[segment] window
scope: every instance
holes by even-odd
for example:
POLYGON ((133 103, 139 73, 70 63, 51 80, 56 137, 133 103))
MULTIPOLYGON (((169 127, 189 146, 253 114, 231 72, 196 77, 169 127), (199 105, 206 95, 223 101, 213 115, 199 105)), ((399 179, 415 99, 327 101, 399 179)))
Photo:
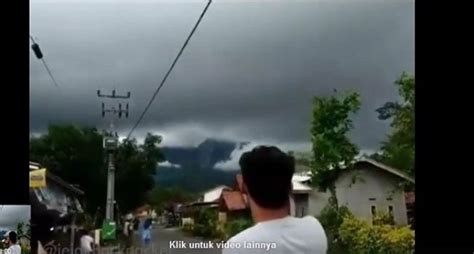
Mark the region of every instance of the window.
POLYGON ((371 207, 371 213, 372 217, 375 217, 376 215, 376 211, 377 213, 376 208, 376 207, 377 206, 373 205, 371 207))
POLYGON ((393 213, 394 208, 393 205, 389 205, 388 208, 388 214, 391 220, 392 225, 394 222, 395 224, 394 217, 394 213, 393 215, 394 211, 393 213))
POLYGON ((393 207, 394 206, 390 205, 388 207, 388 212, 389 216, 392 216, 393 218, 393 207))
POLYGON ((375 198, 369 198, 369 201, 375 201, 377 199, 375 198))

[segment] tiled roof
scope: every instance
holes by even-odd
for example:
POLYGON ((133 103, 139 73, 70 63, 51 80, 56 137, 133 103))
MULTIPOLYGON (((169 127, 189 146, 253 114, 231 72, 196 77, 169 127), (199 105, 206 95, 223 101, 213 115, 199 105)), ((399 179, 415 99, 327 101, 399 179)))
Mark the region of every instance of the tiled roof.
POLYGON ((219 198, 220 197, 223 190, 232 190, 228 186, 222 185, 214 188, 205 192, 204 195, 202 202, 216 202, 219 198))
POLYGON ((243 191, 243 179, 242 174, 237 174, 236 177, 236 181, 238 190, 241 192, 243 191))
POLYGON ((242 210, 247 208, 246 203, 243 196, 241 192, 237 191, 227 191, 222 193, 222 197, 226 206, 229 211, 242 210))
POLYGON ((363 158, 359 160, 355 163, 359 163, 363 162, 371 164, 378 168, 383 170, 394 175, 406 180, 412 183, 415 183, 415 179, 403 172, 399 170, 386 165, 371 159, 367 158, 363 158))

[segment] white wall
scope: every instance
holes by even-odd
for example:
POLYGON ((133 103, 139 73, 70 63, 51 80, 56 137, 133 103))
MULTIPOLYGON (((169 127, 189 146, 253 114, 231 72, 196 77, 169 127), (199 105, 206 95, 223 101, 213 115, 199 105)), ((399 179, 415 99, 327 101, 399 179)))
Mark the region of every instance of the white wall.
POLYGON ((311 192, 309 195, 309 208, 308 215, 319 216, 323 208, 327 205, 330 194, 327 192, 321 192, 317 190, 316 186, 311 192))
POLYGON ((290 194, 290 214, 291 216, 295 216, 295 201, 292 194, 291 196, 290 194))
POLYGON ((396 223, 400 225, 407 225, 407 215, 404 192, 397 188, 399 180, 397 177, 383 171, 367 164, 362 168, 346 172, 341 175, 336 182, 336 193, 339 204, 347 206, 353 214, 360 218, 365 218, 369 220, 372 218, 371 211, 371 206, 375 204, 377 211, 388 212, 389 205, 393 205, 393 214, 396 223), (363 181, 357 180, 353 185, 352 180, 356 174, 363 181), (376 200, 368 200, 373 197, 376 200), (393 200, 388 200, 390 198, 393 200))

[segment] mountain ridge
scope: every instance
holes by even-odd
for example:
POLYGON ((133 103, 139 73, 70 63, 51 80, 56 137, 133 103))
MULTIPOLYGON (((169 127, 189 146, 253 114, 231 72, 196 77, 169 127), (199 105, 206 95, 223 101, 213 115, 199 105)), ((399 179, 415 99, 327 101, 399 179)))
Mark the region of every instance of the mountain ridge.
POLYGON ((189 191, 203 191, 221 184, 232 185, 238 171, 224 171, 213 168, 217 163, 226 161, 231 159, 231 153, 236 149, 242 149, 249 142, 239 142, 228 140, 208 138, 195 147, 164 147, 160 149, 164 155, 165 160, 172 164, 177 165, 177 167, 158 166, 155 178, 156 184, 162 187, 180 187, 189 191))

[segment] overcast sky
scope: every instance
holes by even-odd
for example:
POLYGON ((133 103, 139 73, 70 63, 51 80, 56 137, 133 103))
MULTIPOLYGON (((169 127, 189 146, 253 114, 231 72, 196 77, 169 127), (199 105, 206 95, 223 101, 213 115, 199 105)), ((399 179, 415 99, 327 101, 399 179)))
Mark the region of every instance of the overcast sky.
MULTIPOLYGON (((310 141, 309 134, 312 96, 329 95, 333 89, 359 91, 362 97, 362 108, 355 117, 355 128, 350 137, 363 149, 377 149, 389 130, 388 123, 377 120, 376 108, 386 102, 397 98, 397 92, 393 83, 403 71, 414 72, 414 1, 333 0, 321 1, 260 1, 214 0, 211 6, 174 70, 135 134, 138 138, 149 132, 164 135, 164 145, 196 145, 207 137, 212 137, 260 143, 290 144, 294 147, 302 147, 310 141)), ((125 135, 145 106, 205 6, 205 1, 107 1, 98 2, 65 0, 46 1, 32 0, 30 11, 30 31, 41 47, 47 62, 62 88, 61 93, 55 88, 40 61, 30 54, 30 133, 42 133, 50 123, 77 123, 98 126, 106 126, 100 115, 100 101, 96 95, 96 90, 110 91, 115 88, 120 94, 131 90, 130 119, 116 122, 121 135, 125 135)), ((113 106, 109 100, 106 105, 113 106)))
POLYGON ((30 219, 30 206, 28 205, 0 205, 0 230, 16 230, 17 226, 17 224, 21 222, 28 223, 30 219))

